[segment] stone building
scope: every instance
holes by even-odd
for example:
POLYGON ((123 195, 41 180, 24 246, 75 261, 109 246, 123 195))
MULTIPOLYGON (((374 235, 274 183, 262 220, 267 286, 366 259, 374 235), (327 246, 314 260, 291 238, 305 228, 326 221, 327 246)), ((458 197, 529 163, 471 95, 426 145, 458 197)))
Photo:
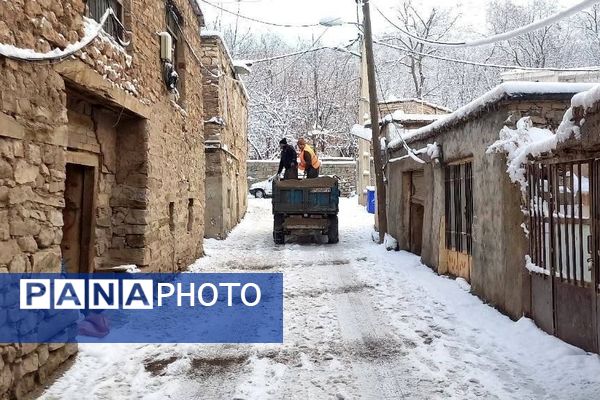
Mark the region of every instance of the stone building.
MULTIPOLYGON (((202 65, 196 55, 201 50, 199 33, 204 20, 195 0, 67 0, 63 1, 29 0, 5 2, 0 7, 0 90, 0 270, 4 272, 60 272, 62 267, 69 272, 94 272, 108 270, 124 264, 135 264, 143 271, 178 271, 201 256, 204 231, 204 154, 202 65), (161 32, 170 32, 173 45, 161 54, 161 32), (113 6, 114 14, 106 13, 109 6, 113 6), (170 56, 171 64, 161 61, 170 56)), ((21 397, 37 385, 45 383, 53 371, 76 351, 76 345, 2 345, 0 363, 0 397, 21 397)))
POLYGON ((473 292, 513 318, 520 318, 526 310, 529 297, 529 277, 524 265, 528 246, 522 224, 527 221, 522 211, 522 197, 520 187, 511 182, 507 173, 506 156, 498 153, 486 154, 487 149, 498 139, 499 133, 505 125, 513 126, 522 116, 530 116, 536 126, 553 129, 558 127, 574 93, 589 88, 589 84, 545 84, 528 82, 503 84, 444 118, 404 136, 407 143, 425 163, 415 162, 397 140, 390 145, 387 171, 388 185, 388 226, 390 234, 397 238, 400 248, 419 254, 423 263, 435 269, 439 273, 462 277, 471 283, 473 292))
POLYGON ((204 90, 206 179, 205 203, 205 237, 224 239, 227 235, 244 217, 247 207, 247 197, 248 189, 246 176, 248 105, 248 94, 238 75, 245 71, 235 66, 228 50, 219 34, 205 31, 202 35, 202 61, 206 67, 203 71, 204 90))

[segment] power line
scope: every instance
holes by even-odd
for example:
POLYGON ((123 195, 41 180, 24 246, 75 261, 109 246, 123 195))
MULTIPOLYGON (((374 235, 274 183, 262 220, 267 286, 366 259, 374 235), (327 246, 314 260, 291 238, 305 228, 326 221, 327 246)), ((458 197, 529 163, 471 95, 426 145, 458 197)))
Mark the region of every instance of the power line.
POLYGON ((392 21, 376 6, 375 7, 379 14, 389 23, 397 29, 403 34, 421 43, 434 46, 459 48, 464 47, 474 47, 486 45, 508 40, 524 34, 532 32, 552 24, 569 17, 591 6, 600 2, 600 0, 585 0, 580 3, 570 7, 549 17, 543 19, 513 30, 477 40, 452 42, 445 42, 433 40, 417 36, 402 28, 392 21))
MULTIPOLYGON (((286 72, 290 69, 302 58, 307 54, 311 52, 315 51, 314 46, 318 43, 328 30, 330 28, 325 28, 322 33, 318 36, 316 40, 313 41, 309 49, 303 51, 299 53, 298 57, 293 60, 292 63, 277 73, 273 75, 264 78, 257 81, 250 81, 254 84, 256 83, 260 83, 265 81, 270 80, 286 72)), ((269 60, 264 60, 267 61, 269 60)))
POLYGON ((282 59, 295 56, 296 55, 305 55, 303 54, 324 50, 331 50, 340 52, 355 56, 360 58, 360 54, 349 50, 344 47, 334 46, 319 46, 321 47, 311 48, 304 50, 286 54, 275 56, 268 58, 259 59, 253 60, 244 60, 245 63, 250 66, 255 64, 282 59))
POLYGON ((206 0, 198 0, 221 11, 228 13, 237 17, 261 24, 279 27, 294 28, 303 28, 316 27, 321 25, 319 23, 309 24, 285 24, 267 21, 262 20, 240 14, 240 13, 232 11, 210 2, 206 0))
POLYGON ((382 46, 413 54, 449 62, 475 66, 500 69, 511 70, 543 71, 566 72, 593 72, 600 71, 600 67, 561 68, 543 67, 527 67, 511 65, 494 64, 473 62, 474 61, 463 60, 446 57, 438 56, 431 54, 424 53, 394 45, 389 44, 378 40, 374 40, 374 43, 382 46))

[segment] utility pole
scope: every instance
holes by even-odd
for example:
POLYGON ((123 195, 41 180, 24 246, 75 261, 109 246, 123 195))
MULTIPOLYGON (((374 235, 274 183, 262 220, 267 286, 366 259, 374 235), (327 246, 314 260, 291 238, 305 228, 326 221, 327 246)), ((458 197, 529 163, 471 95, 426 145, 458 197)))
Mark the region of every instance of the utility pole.
POLYGON ((366 58, 368 82, 372 137, 372 147, 376 180, 377 213, 380 243, 383 243, 387 228, 386 191, 383 174, 383 165, 381 157, 381 150, 379 122, 379 115, 376 84, 376 75, 373 48, 373 42, 370 12, 369 0, 362 0, 364 39, 366 58))
MULTIPOLYGON (((359 204, 366 206, 366 187, 371 185, 370 173, 371 159, 371 141, 360 138, 358 140, 358 157, 357 180, 359 192, 359 204)), ((363 127, 365 123, 365 117, 369 112, 369 95, 366 56, 364 35, 360 35, 360 46, 361 50, 360 69, 359 107, 357 123, 363 127)))

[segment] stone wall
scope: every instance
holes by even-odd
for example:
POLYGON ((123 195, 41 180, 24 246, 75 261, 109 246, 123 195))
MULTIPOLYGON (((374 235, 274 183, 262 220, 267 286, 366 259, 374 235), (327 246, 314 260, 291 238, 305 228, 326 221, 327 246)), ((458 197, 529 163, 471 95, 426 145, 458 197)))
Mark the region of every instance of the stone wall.
MULTIPOLYGON (((65 202, 68 165, 88 170, 89 224, 80 234, 88 239, 80 254, 89 255, 84 262, 73 262, 73 268, 84 271, 95 271, 125 264, 135 264, 145 271, 171 271, 183 269, 201 255, 204 232, 204 137, 202 91, 202 66, 193 54, 201 51, 199 32, 202 18, 193 0, 172 0, 183 16, 183 31, 189 45, 182 46, 183 56, 176 66, 185 86, 185 97, 177 100, 164 84, 158 32, 166 31, 165 2, 161 0, 124 0, 125 26, 131 32, 129 45, 123 47, 104 33, 81 51, 63 60, 39 63, 0 58, 0 230, 0 272, 59 272, 64 254, 65 213, 70 211, 65 202)), ((82 40, 88 22, 84 17, 86 9, 84 0, 18 0, 4 3, 0 8, 0 43, 43 52, 82 40)), ((76 351, 76 345, 9 346, 0 346, 0 398, 19 398, 36 385, 43 384, 54 370, 76 351)))
MULTIPOLYGON (((324 158, 320 170, 320 175, 335 175, 340 178, 339 183, 340 189, 342 196, 350 196, 356 194, 356 182, 357 176, 356 163, 353 159, 345 158, 330 159, 324 158)), ((267 179, 275 174, 279 166, 279 160, 250 160, 247 162, 248 168, 248 185, 267 179)))
POLYGON ((248 108, 248 97, 242 82, 238 79, 229 53, 219 35, 202 35, 202 61, 207 67, 204 71, 205 148, 206 156, 206 190, 205 237, 224 239, 227 235, 244 217, 247 207, 247 194, 248 190, 246 176, 248 108))

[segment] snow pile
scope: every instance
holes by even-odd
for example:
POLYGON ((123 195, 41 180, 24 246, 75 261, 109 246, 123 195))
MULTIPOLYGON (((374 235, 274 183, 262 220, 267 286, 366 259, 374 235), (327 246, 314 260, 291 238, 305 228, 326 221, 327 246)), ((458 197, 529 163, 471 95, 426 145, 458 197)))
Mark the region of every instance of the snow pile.
POLYGON ((527 189, 527 183, 525 165, 530 155, 536 156, 551 151, 555 149, 560 139, 564 139, 563 136, 553 134, 550 130, 533 127, 533 124, 530 117, 525 117, 520 119, 517 123, 516 129, 512 129, 505 126, 500 132, 500 139, 493 144, 487 149, 486 154, 498 152, 507 152, 507 171, 512 182, 519 183, 523 192, 527 189))
MULTIPOLYGON (((452 113, 446 115, 432 123, 422 128, 417 129, 408 133, 403 136, 403 140, 410 141, 424 139, 435 132, 449 127, 466 119, 471 116, 480 112, 490 106, 506 98, 517 97, 523 95, 546 94, 558 94, 579 93, 591 89, 595 85, 587 83, 557 83, 535 82, 505 82, 495 88, 452 113)), ((389 149, 400 149, 403 145, 402 140, 396 140, 389 144, 389 149)))
POLYGON ((44 53, 38 52, 32 49, 23 48, 19 48, 15 46, 6 44, 0 44, 0 55, 9 58, 14 58, 34 61, 38 60, 56 59, 66 57, 86 47, 99 35, 106 20, 112 13, 112 9, 109 8, 105 13, 99 23, 87 17, 83 17, 84 27, 84 37, 78 42, 70 44, 63 49, 57 48, 44 53))
POLYGON ((386 250, 390 251, 397 250, 398 248, 398 241, 393 237, 390 234, 386 233, 385 236, 384 241, 384 245, 386 249, 386 250))
POLYGON ((464 278, 458 277, 457 279, 456 277, 456 282, 461 289, 467 292, 470 292, 471 290, 471 286, 464 278))
POLYGON ((525 258, 526 264, 525 266, 527 270, 531 272, 531 273, 535 273, 547 275, 549 276, 550 275, 550 271, 546 269, 540 267, 533 263, 532 259, 528 254, 525 258))
POLYGON ((365 128, 364 126, 357 124, 355 124, 351 129, 351 134, 365 140, 371 141, 372 136, 372 132, 370 128, 365 128))
POLYGON ((371 237, 372 241, 378 244, 382 243, 380 241, 379 232, 375 231, 377 230, 372 230, 374 231, 371 231, 371 237))
POLYGON ((439 159, 440 157, 440 147, 437 143, 437 142, 432 143, 434 144, 427 144, 426 149, 426 153, 429 157, 431 159, 439 159))

